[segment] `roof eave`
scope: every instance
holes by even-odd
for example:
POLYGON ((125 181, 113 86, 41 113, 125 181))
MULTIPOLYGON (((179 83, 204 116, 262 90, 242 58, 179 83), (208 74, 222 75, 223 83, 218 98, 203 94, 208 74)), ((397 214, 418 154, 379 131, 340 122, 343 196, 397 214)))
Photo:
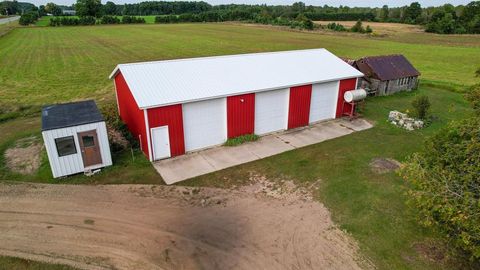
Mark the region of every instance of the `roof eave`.
POLYGON ((109 74, 109 79, 113 79, 119 71, 120 69, 120 65, 117 65, 110 75, 109 74))

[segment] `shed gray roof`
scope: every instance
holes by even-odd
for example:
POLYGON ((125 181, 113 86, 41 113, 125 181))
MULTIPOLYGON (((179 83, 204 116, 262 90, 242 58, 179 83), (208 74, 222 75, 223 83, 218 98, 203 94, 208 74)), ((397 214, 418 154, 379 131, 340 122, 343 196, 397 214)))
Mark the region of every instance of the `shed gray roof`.
POLYGON ((62 128, 81 125, 98 122, 104 121, 104 119, 93 100, 87 100, 85 101, 75 102, 62 104, 58 104, 46 106, 42 108, 42 131, 62 128))

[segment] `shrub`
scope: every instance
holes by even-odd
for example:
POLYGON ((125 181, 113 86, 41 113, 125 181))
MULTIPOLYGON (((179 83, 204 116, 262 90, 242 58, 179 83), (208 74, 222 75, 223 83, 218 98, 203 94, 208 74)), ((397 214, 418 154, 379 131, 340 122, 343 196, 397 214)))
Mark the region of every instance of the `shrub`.
POLYGON ((480 77, 480 67, 476 70, 475 75, 476 77, 480 77))
POLYGON ((160 16, 156 16, 155 19, 155 23, 178 23, 179 21, 179 17, 176 15, 164 15, 160 16))
POLYGON ((233 138, 228 139, 225 143, 224 145, 227 146, 236 146, 245 143, 245 142, 254 141, 258 140, 259 136, 254 134, 246 134, 248 135, 244 135, 233 138))
POLYGON ((102 24, 118 24, 120 23, 120 19, 117 18, 117 17, 109 15, 106 15, 101 17, 100 22, 102 24))
POLYGON ((121 23, 124 24, 136 24, 145 23, 145 19, 141 17, 129 16, 126 15, 122 17, 122 19, 121 23))
POLYGON ((418 96, 412 101, 412 105, 414 109, 415 116, 418 118, 422 119, 426 119, 428 115, 431 103, 430 105, 430 102, 428 96, 420 95, 422 96, 418 96))
POLYGON ((446 237, 453 246, 467 254, 472 259, 478 261, 480 257, 480 217, 479 213, 480 201, 480 129, 480 117, 475 117, 463 121, 450 124, 426 141, 423 151, 410 157, 401 171, 401 175, 409 184, 409 204, 417 208, 420 222, 425 226, 433 228, 446 237))
POLYGON ((371 32, 372 34, 373 30, 368 24, 365 30, 365 32, 370 34, 371 32))
POLYGON ((351 32, 364 33, 365 33, 365 29, 363 28, 362 21, 360 20, 358 20, 355 25, 350 28, 351 32))
POLYGON ((465 95, 465 97, 471 104, 476 113, 476 114, 480 114, 480 84, 478 84, 471 87, 471 89, 465 95))
POLYGON ((36 21, 38 20, 38 14, 35 12, 30 12, 22 15, 21 16, 19 20, 19 24, 22 25, 28 25, 32 24, 36 21))
POLYGON ((78 24, 81 25, 94 25, 96 24, 96 20, 95 17, 91 16, 83 16, 78 19, 78 24))
POLYGON ((328 24, 327 25, 327 29, 329 29, 335 31, 344 32, 342 31, 347 31, 347 29, 342 25, 338 23, 330 23, 328 24))

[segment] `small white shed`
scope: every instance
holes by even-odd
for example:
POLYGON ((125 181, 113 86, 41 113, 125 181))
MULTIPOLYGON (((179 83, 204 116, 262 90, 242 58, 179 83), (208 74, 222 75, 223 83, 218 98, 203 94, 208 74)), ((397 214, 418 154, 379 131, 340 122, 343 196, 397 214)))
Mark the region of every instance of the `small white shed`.
POLYGON ((112 165, 112 162, 106 126, 104 119, 93 100, 46 106, 42 109, 42 133, 52 173, 55 178, 93 170, 112 165))

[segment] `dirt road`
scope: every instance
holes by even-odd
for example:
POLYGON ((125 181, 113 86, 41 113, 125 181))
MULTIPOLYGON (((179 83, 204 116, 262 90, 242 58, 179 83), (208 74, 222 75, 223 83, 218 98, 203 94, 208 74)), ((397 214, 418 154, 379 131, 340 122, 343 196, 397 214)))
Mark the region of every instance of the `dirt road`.
POLYGON ((0 254, 68 264, 85 269, 313 269, 353 269, 372 267, 358 256, 356 243, 333 224, 326 208, 322 205, 296 193, 276 196, 261 186, 255 185, 233 190, 135 185, 105 186, 53 185, 30 184, 0 184, 0 254))

